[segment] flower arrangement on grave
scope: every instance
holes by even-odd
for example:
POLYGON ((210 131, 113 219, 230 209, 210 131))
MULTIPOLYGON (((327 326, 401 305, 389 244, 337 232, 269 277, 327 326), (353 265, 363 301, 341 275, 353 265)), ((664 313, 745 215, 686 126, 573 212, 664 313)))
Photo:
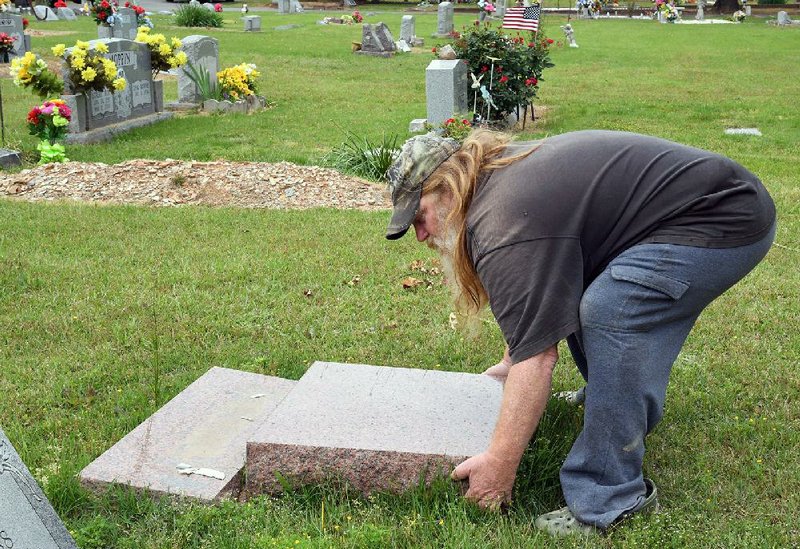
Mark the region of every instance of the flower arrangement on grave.
POLYGON ((478 0, 477 5, 481 11, 486 15, 490 15, 496 11, 496 8, 492 2, 485 0, 478 0))
POLYGON ((118 70, 114 62, 101 55, 109 52, 107 47, 102 41, 95 44, 94 49, 90 49, 90 43, 78 40, 69 53, 64 44, 58 44, 52 48, 52 54, 64 58, 71 83, 72 93, 86 93, 90 91, 107 91, 112 92, 124 90, 127 84, 126 80, 118 76, 118 70))
POLYGON ((98 25, 105 25, 109 26, 114 23, 113 16, 116 12, 117 5, 116 1, 109 2, 108 0, 91 0, 88 5, 89 13, 98 25))
POLYGON ((3 62, 8 62, 8 57, 10 53, 14 50, 16 38, 11 36, 4 32, 0 32, 0 57, 3 62))
POLYGON ((71 112, 69 108, 63 101, 56 99, 51 99, 38 106, 34 107, 26 116, 30 134, 36 136, 41 140, 36 149, 40 151, 40 159, 39 164, 44 164, 52 162, 67 162, 64 145, 57 143, 65 137, 71 117, 71 112))
POLYGON ((214 11, 218 13, 222 12, 223 10, 223 8, 221 4, 220 3, 216 3, 215 5, 214 3, 214 11))
POLYGON ((144 26, 138 29, 136 41, 145 43, 148 47, 151 53, 151 68, 154 79, 161 70, 165 71, 185 65, 188 60, 186 53, 178 50, 183 46, 181 42, 178 38, 172 37, 168 43, 164 34, 150 34, 150 27, 144 26))
POLYGON ((447 137, 455 139, 462 143, 474 127, 468 118, 458 118, 449 118, 437 126, 426 123, 425 128, 426 131, 434 131, 442 137, 447 137))
POLYGON ((63 82, 58 75, 50 71, 45 61, 38 57, 32 52, 27 52, 22 56, 12 60, 10 70, 10 74, 13 78, 13 83, 19 87, 29 89, 35 94, 43 99, 54 96, 60 95, 63 91, 64 86, 63 82))
POLYGON ((513 36, 508 35, 500 28, 494 28, 491 23, 475 24, 464 31, 463 35, 452 44, 457 58, 465 60, 469 71, 473 76, 467 84, 469 97, 476 114, 486 121, 503 120, 510 114, 517 112, 518 107, 529 104, 536 95, 544 70, 554 66, 550 59, 549 49, 555 41, 546 37, 541 28, 537 34, 529 33, 525 36, 517 30, 513 36))
POLYGON ((355 23, 362 23, 363 19, 363 17, 359 10, 355 9, 352 14, 352 18, 355 23))
POLYGON ((63 0, 57 0, 53 5, 54 8, 67 8, 67 3, 63 0))
POLYGON ((152 29, 154 26, 151 20, 146 14, 146 9, 132 2, 126 1, 124 7, 128 8, 133 9, 136 15, 137 19, 137 27, 145 26, 152 29))
POLYGON ((10 0, 0 0, 0 12, 5 12, 9 10, 11 4, 10 0))
POLYGON ((732 14, 732 20, 738 23, 739 23, 745 20, 746 16, 745 12, 741 10, 738 10, 732 14))
POLYGON ((261 75, 256 69, 256 65, 251 63, 243 63, 232 67, 226 68, 218 72, 217 75, 220 91, 223 98, 232 101, 237 101, 246 97, 256 94, 256 79, 261 75))

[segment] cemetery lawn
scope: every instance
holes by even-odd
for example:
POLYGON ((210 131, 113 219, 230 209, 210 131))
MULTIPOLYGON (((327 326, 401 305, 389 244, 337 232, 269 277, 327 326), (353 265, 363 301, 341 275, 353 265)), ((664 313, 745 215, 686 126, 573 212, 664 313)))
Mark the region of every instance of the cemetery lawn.
MULTIPOLYGON (((408 237, 392 244, 382 238, 388 214, 322 209, 300 212, 188 207, 178 209, 57 203, 29 203, 0 199, 0 423, 82 548, 417 547, 478 547, 585 546, 582 540, 553 541, 534 532, 533 517, 562 505, 557 471, 581 425, 581 411, 552 401, 521 468, 512 505, 506 515, 483 513, 463 501, 448 480, 398 496, 379 494, 366 498, 327 485, 278 497, 209 506, 153 500, 119 489, 99 497, 80 488, 75 474, 214 365, 297 379, 314 360, 478 372, 499 361, 503 341, 490 320, 475 339, 450 330, 447 296, 440 279, 410 269, 415 259, 433 265, 431 252, 408 237), (400 282, 409 275, 433 282, 405 291, 400 282)), ((729 155, 761 176, 775 199, 779 214, 778 240, 762 265, 704 312, 674 367, 664 419, 648 439, 645 471, 659 486, 662 514, 638 518, 590 544, 605 547, 787 547, 800 544, 800 411, 800 274, 800 119, 797 114, 797 29, 777 29, 753 18, 742 25, 683 26, 619 20, 573 22, 579 49, 553 49, 554 68, 546 71, 537 108, 540 119, 519 137, 530 138, 587 128, 630 130, 662 136, 729 155), (722 135, 728 127, 758 127, 764 137, 722 135)), ((349 42, 360 39, 360 27, 316 26, 320 13, 286 16, 264 12, 261 35, 245 35, 238 14, 228 13, 222 31, 170 28, 166 17, 156 16, 157 30, 170 35, 208 34, 219 38, 223 65, 253 61, 264 73, 261 90, 274 106, 261 114, 184 117, 134 131, 107 144, 68 147, 68 157, 83 161, 117 162, 132 158, 317 162, 344 138, 344 128, 375 140, 384 133, 405 136, 409 120, 425 114, 424 70, 432 57, 426 52, 386 60, 351 55, 349 42), (302 27, 276 32, 272 27, 292 23, 302 27)), ((23 123, 33 97, 2 80, 7 137, 25 152, 34 149, 23 123)), ((96 28, 82 20, 74 24, 30 22, 33 30, 78 30, 72 35, 35 37, 34 50, 42 55, 58 42, 92 38, 96 28)), ((554 391, 577 388, 580 381, 565 346, 554 377, 554 391)), ((436 15, 417 15, 417 32, 431 46, 436 15)), ((549 17, 544 28, 555 39, 564 18, 549 17)), ((401 13, 379 14, 398 33, 401 13)), ((456 15, 457 26, 470 23, 467 16, 456 15)), ((167 92, 175 96, 175 81, 167 81, 167 92)))

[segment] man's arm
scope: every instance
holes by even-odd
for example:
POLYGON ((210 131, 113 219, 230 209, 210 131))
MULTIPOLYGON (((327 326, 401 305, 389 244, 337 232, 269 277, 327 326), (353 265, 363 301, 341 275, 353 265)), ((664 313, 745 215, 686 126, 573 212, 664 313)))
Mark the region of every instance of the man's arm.
POLYGON ((552 346, 543 352, 516 364, 510 369, 505 384, 500 412, 490 444, 486 451, 459 464, 452 473, 452 478, 459 480, 469 479, 469 486, 466 497, 477 502, 481 507, 495 507, 510 500, 517 469, 523 454, 538 425, 550 395, 553 368, 558 358, 557 346, 552 346))

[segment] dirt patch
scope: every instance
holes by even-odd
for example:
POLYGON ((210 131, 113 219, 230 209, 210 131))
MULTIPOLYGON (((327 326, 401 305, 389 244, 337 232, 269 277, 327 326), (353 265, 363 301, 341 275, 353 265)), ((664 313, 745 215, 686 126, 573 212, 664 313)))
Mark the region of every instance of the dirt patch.
POLYGON ((391 203, 385 186, 345 175, 333 169, 292 164, 287 162, 276 163, 238 162, 204 162, 133 160, 119 164, 87 163, 72 162, 46 165, 14 174, 0 174, 0 194, 17 200, 38 201, 70 200, 105 203, 125 203, 158 206, 178 206, 190 204, 255 208, 302 209, 317 207, 368 210, 390 209, 391 203))

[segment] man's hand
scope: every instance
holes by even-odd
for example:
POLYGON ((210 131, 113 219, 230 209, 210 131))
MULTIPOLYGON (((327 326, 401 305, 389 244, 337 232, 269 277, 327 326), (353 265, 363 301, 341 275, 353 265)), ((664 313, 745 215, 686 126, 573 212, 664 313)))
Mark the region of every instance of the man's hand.
POLYGON ((487 375, 496 379, 501 382, 505 382, 512 364, 508 348, 506 346, 503 358, 499 363, 489 368, 483 372, 483 375, 487 375))
POLYGON ((469 487, 465 497, 477 503, 480 507, 498 511, 502 505, 510 502, 518 464, 501 459, 487 451, 466 460, 457 466, 451 474, 451 478, 455 480, 468 480, 469 487))

